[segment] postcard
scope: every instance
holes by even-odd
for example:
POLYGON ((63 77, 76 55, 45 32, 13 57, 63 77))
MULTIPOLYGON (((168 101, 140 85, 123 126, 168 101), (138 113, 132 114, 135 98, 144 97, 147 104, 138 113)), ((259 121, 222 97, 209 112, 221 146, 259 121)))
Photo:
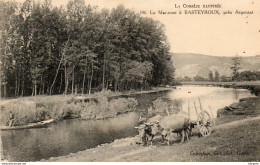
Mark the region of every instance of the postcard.
POLYGON ((256 0, 97 0, 5 0, 0 2, 1 57, 0 84, 1 89, 0 106, 0 136, 1 164, 9 164, 13 162, 20 164, 39 162, 57 162, 133 162, 246 162, 252 165, 258 165, 260 158, 259 138, 260 82, 260 2, 256 0))

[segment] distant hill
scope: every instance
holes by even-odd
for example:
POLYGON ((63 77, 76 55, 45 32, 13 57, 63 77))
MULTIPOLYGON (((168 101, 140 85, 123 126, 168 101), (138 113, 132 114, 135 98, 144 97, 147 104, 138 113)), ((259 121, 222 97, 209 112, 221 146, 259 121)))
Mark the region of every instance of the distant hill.
MULTIPOLYGON (((220 75, 221 76, 231 76, 233 71, 229 68, 231 67, 233 62, 232 59, 234 57, 226 57, 212 56, 199 54, 185 53, 173 53, 172 55, 174 66, 176 70, 175 72, 176 78, 184 77, 186 76, 193 77, 197 75, 202 77, 207 78, 210 71, 213 71, 213 74, 217 69, 220 75)), ((245 57, 241 57, 241 66, 240 64, 241 69, 239 71, 249 70, 254 71, 260 71, 260 55, 256 55, 258 56, 245 57)))

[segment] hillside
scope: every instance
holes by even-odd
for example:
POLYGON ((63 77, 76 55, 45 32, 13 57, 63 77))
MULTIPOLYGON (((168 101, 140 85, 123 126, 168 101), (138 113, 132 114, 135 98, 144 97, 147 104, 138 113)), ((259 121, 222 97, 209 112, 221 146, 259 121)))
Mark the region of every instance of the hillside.
MULTIPOLYGON (((220 74, 220 76, 231 76, 232 72, 230 68, 232 64, 232 57, 223 57, 204 55, 200 54, 184 53, 172 53, 173 60, 174 66, 176 69, 176 73, 175 71, 176 78, 184 77, 186 76, 193 77, 197 75, 200 76, 207 78, 210 71, 211 71, 215 72, 217 69, 220 74)), ((245 57, 241 57, 241 68, 239 71, 249 70, 256 71, 260 71, 260 55, 256 55, 258 56, 245 57)))

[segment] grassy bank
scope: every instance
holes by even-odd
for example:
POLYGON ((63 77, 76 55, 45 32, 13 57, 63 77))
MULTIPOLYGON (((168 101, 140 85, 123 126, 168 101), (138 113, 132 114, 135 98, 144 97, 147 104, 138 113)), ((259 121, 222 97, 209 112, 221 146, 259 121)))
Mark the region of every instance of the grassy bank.
POLYGON ((139 103, 133 98, 122 98, 112 99, 108 102, 108 97, 120 94, 109 91, 104 91, 96 93, 92 96, 96 98, 94 101, 82 102, 75 101, 77 96, 65 96, 61 95, 57 96, 48 96, 26 97, 1 101, 0 124, 1 126, 5 126, 9 124, 9 113, 11 110, 14 115, 14 126, 19 126, 46 120, 50 119, 61 120, 65 118, 71 118, 94 119, 103 119, 117 116, 118 114, 125 113, 130 111, 134 111, 136 106, 139 103))
POLYGON ((107 91, 97 92, 93 94, 89 95, 61 95, 24 97, 12 99, 3 99, 0 103, 1 110, 0 115, 0 126, 7 126, 9 123, 9 112, 12 111, 14 115, 14 126, 19 126, 46 120, 50 119, 61 120, 65 118, 99 119, 111 118, 123 113, 134 111, 138 103, 136 99, 132 98, 131 99, 131 95, 148 93, 170 90, 172 88, 165 88, 162 87, 158 88, 154 88, 150 90, 140 91, 134 91, 136 90, 121 92, 117 92, 107 91), (120 96, 130 96, 127 98, 120 98, 120 96))
POLYGON ((250 98, 240 99, 240 102, 236 103, 234 103, 230 105, 218 110, 217 115, 218 113, 218 121, 217 119, 218 124, 226 123, 227 122, 231 121, 238 120, 250 117, 255 117, 260 115, 260 97, 254 97, 250 98))

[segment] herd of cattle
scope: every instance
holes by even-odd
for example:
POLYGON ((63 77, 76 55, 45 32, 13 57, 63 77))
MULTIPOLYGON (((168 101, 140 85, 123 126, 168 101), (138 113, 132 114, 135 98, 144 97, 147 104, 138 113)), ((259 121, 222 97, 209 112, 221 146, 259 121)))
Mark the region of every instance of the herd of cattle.
POLYGON ((181 142, 183 143, 185 139, 186 136, 187 140, 188 141, 189 141, 189 137, 191 133, 191 129, 194 127, 187 116, 182 114, 174 114, 167 116, 163 116, 157 115, 149 119, 145 122, 136 128, 138 129, 140 140, 138 143, 142 143, 143 145, 147 145, 151 144, 152 145, 153 138, 157 135, 161 135, 163 143, 164 142, 166 141, 169 146, 170 138, 170 134, 172 133, 176 133, 182 136, 182 138, 181 142))

